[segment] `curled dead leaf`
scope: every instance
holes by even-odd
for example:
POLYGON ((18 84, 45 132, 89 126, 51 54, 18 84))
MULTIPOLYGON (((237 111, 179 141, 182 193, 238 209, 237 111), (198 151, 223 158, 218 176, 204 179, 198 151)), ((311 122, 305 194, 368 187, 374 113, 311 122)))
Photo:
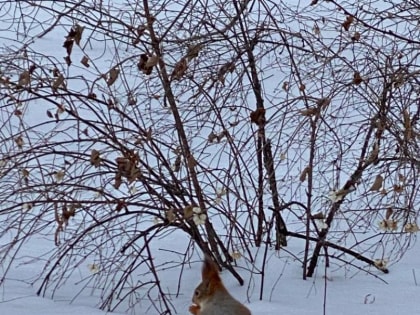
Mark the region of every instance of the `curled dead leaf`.
POLYGON ((194 214, 193 209, 194 207, 190 205, 186 206, 183 210, 183 216, 185 220, 186 220, 190 219, 193 215, 194 214))
POLYGON ((342 27, 343 27, 345 31, 349 31, 349 29, 354 20, 354 17, 350 15, 346 17, 346 20, 342 23, 342 27))
POLYGON ((18 85, 22 86, 26 86, 29 85, 30 81, 30 73, 27 69, 20 74, 18 81, 18 85))
POLYGON ((90 159, 90 163, 96 167, 96 168, 100 166, 100 164, 101 160, 99 151, 93 149, 91 153, 90 159))
POLYGON ((307 175, 308 175, 310 170, 310 166, 306 166, 302 172, 301 173, 299 178, 301 182, 304 182, 306 179, 307 175))
POLYGON ((175 64, 173 71, 171 75, 171 79, 173 80, 177 80, 181 79, 184 75, 188 67, 187 59, 185 58, 183 58, 175 64))
POLYGON ((202 46, 201 44, 196 44, 194 45, 188 46, 186 56, 187 60, 190 61, 195 58, 198 57, 200 50, 201 52, 202 46))
POLYGON ((330 104, 332 99, 324 97, 326 98, 321 98, 317 100, 317 106, 323 110, 327 108, 330 104))
POLYGON ((23 138, 21 137, 23 136, 17 136, 19 137, 15 138, 15 142, 17 145, 19 149, 22 149, 24 142, 23 138))
POLYGON ((371 163, 377 161, 379 154, 379 143, 380 142, 376 141, 373 146, 373 148, 366 162, 367 163, 371 163))
POLYGON ((387 220, 385 219, 379 222, 379 229, 385 231, 396 231, 398 228, 398 221, 396 220, 391 219, 387 220))
POLYGON ((150 75, 152 72, 153 68, 151 67, 146 67, 147 62, 149 58, 150 57, 146 54, 141 54, 140 57, 139 61, 137 65, 137 66, 139 70, 140 71, 147 75, 150 75))
POLYGON ((188 156, 187 160, 187 164, 189 168, 193 168, 197 165, 197 161, 195 159, 193 155, 189 155, 191 156, 188 156))
POLYGON ((387 270, 387 265, 388 261, 385 259, 375 259, 374 262, 374 264, 378 269, 383 270, 387 270))
POLYGON ((77 24, 73 26, 71 31, 70 32, 71 35, 77 45, 80 45, 81 37, 82 39, 82 34, 84 30, 84 27, 81 26, 77 24))
POLYGON ((362 35, 358 32, 355 32, 351 38, 352 41, 359 41, 361 36, 362 35))
POLYGON ((360 85, 363 81, 363 77, 362 79, 360 72, 356 71, 357 72, 354 72, 352 83, 356 85, 360 85))
POLYGON ((412 125, 409 112, 406 108, 403 112, 403 121, 405 129, 404 132, 406 139, 408 140, 412 139, 413 135, 412 125))
POLYGON ((321 212, 317 212, 319 213, 316 213, 312 215, 311 216, 312 219, 320 220, 324 220, 325 219, 325 215, 321 212))
POLYGON ((170 209, 166 211, 165 214, 166 219, 171 223, 175 221, 176 219, 175 211, 174 209, 170 209))
POLYGON ((258 125, 263 124, 261 125, 265 124, 266 121, 265 116, 265 109, 263 108, 257 108, 255 111, 251 112, 250 117, 251 122, 252 122, 258 125))
POLYGON ((152 68, 158 64, 159 58, 158 56, 154 55, 152 56, 150 56, 147 60, 145 64, 145 68, 152 68))
POLYGON ((404 231, 408 233, 414 233, 419 231, 420 230, 418 225, 416 224, 418 223, 407 223, 404 227, 404 231))
POLYGON ((235 260, 237 260, 241 258, 242 256, 242 254, 238 251, 237 250, 231 253, 231 257, 235 260))
POLYGON ((379 191, 382 187, 383 181, 383 177, 381 175, 377 175, 374 181, 374 182, 370 188, 369 191, 379 191))
POLYGON ((402 193, 404 191, 404 187, 405 186, 401 185, 394 184, 393 186, 393 190, 397 193, 402 193))
POLYGON ((119 188, 122 183, 122 177, 118 172, 115 176, 114 183, 114 185, 113 185, 115 189, 119 189, 119 188))
POLYGON ((21 174, 22 172, 22 177, 24 178, 28 178, 30 173, 29 172, 27 169, 22 169, 21 174))
POLYGON ((86 68, 90 67, 89 63, 89 59, 86 55, 84 56, 83 56, 80 62, 86 67, 88 67, 86 68))
POLYGON ((317 107, 310 107, 305 109, 299 110, 299 113, 303 115, 304 116, 309 117, 314 116, 319 114, 319 108, 317 107))
POLYGON ((182 157, 181 155, 177 155, 175 161, 173 165, 173 171, 175 172, 179 172, 181 168, 182 162, 182 157))
POLYGON ((63 46, 66 50, 67 56, 70 56, 71 54, 74 42, 74 40, 70 38, 68 38, 64 41, 63 46))
POLYGON ((113 84, 114 84, 118 77, 120 72, 119 68, 115 67, 114 67, 109 71, 107 79, 107 85, 110 86, 113 84))
POLYGON ((208 141, 209 143, 213 143, 218 137, 217 138, 217 134, 216 134, 212 131, 208 136, 208 141))
POLYGON ((390 207, 388 207, 386 211, 385 219, 388 220, 389 220, 391 216, 393 213, 393 209, 390 207))
POLYGON ((53 82, 52 86, 52 90, 55 92, 61 87, 65 88, 64 77, 61 73, 53 82))

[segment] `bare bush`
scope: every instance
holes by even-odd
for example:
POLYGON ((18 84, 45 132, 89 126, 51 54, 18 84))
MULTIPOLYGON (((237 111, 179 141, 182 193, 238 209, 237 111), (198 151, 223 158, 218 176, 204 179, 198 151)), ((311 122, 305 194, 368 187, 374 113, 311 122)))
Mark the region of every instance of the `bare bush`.
MULTIPOLYGON (((159 272, 168 264, 174 268, 188 261, 195 245, 214 256, 242 282, 231 263, 239 255, 254 264, 256 247, 280 250, 296 239, 305 241, 295 255, 303 266, 303 277, 312 276, 321 256, 326 264, 351 265, 368 271, 374 268, 387 272, 387 261, 396 262, 409 247, 418 228, 419 182, 419 29, 415 13, 420 7, 415 1, 359 1, 357 6, 350 2, 314 1, 301 5, 291 1, 77 1, 7 1, 0 4, 3 47, 0 52, 1 160, 1 237, 13 240, 2 245, 2 263, 9 267, 30 238, 46 237, 56 243, 46 262, 38 293, 54 294, 79 266, 89 263, 93 273, 83 281, 85 288, 100 288, 101 307, 109 310, 141 304, 160 313, 171 313, 170 293, 160 285, 159 272), (173 233, 185 234, 184 252, 174 252, 157 264, 155 241, 173 233), (152 272, 153 281, 137 276, 152 272)), ((260 299, 264 294, 264 257, 260 270, 261 282, 260 299)))

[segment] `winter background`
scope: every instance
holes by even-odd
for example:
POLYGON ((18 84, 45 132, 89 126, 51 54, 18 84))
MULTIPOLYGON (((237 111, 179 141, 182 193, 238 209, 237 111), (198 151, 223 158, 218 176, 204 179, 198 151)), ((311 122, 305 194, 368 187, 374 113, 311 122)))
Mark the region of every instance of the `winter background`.
MULTIPOLYGON (((137 244, 130 242, 134 232, 159 224, 164 216, 121 217, 96 232, 84 233, 106 204, 112 212, 121 205, 106 202, 123 199, 126 205, 139 207, 151 201, 141 195, 143 186, 124 182, 116 189, 113 177, 90 178, 96 172, 93 149, 109 167, 118 155, 101 131, 108 131, 120 123, 126 127, 115 131, 128 147, 138 145, 132 132, 135 124, 116 114, 109 114, 103 105, 83 100, 77 110, 82 123, 75 128, 66 102, 63 109, 56 93, 101 91, 94 97, 115 96, 114 102, 140 122, 146 133, 151 125, 152 135, 165 143, 174 143, 173 119, 161 96, 161 87, 148 82, 148 76, 136 68, 142 42, 134 49, 116 36, 112 43, 97 37, 94 33, 113 18, 128 24, 115 26, 115 34, 127 35, 126 31, 141 33, 142 29, 130 30, 129 25, 145 18, 139 13, 134 22, 123 12, 141 12, 143 1, 25 1, 4 1, 0 6, 1 139, 2 171, 0 242, 0 314, 101 314, 112 313, 100 310, 107 295, 127 266, 133 270, 120 293, 125 294, 130 287, 156 280, 146 265, 134 266, 137 244), (54 192, 65 191, 60 196, 83 200, 94 208, 69 218, 63 231, 58 229, 53 207, 43 208, 43 195, 34 191, 35 184, 26 190, 16 188, 13 178, 44 184, 54 192), (28 90, 31 85, 28 56, 52 72, 39 74, 47 88, 32 100, 17 87, 17 95, 27 97, 27 102, 9 97, 7 78, 28 90), (88 25, 88 20, 62 14, 76 9, 87 16, 102 18, 104 25, 86 26, 80 43, 72 42, 71 66, 67 66, 65 41, 74 25, 88 25), (42 170, 36 171, 37 165, 20 161, 13 165, 11 156, 20 158, 20 152, 45 143, 60 143, 50 154, 37 160, 42 170), (58 154, 60 150, 82 153, 89 168, 71 160, 58 154), (114 252, 129 242, 134 250, 115 260, 114 252), (52 264, 72 247, 78 248, 70 258, 61 260, 50 275, 52 264), (99 17, 94 9, 101 5, 111 16, 99 17), (84 188, 75 192, 69 188, 79 181, 84 188), (106 239, 106 233, 122 237, 114 242, 106 239), (73 241, 83 234, 82 249, 73 241), (139 99, 150 102, 133 109, 139 99), (70 144, 73 139, 87 140, 78 144, 70 144), (126 71, 113 72, 117 64, 126 71), (47 274, 56 281, 44 281, 47 274), (60 65, 56 74, 52 66, 60 65), (113 6, 118 9, 113 17, 113 6), (30 130, 26 135, 21 128, 30 130)), ((350 216, 343 212, 331 228, 336 232, 331 239, 389 267, 389 274, 339 251, 326 269, 324 256, 320 258, 314 276, 302 281, 302 259, 305 240, 289 237, 287 247, 276 250, 272 247, 252 247, 249 254, 236 259, 236 270, 246 282, 242 287, 226 269, 221 274, 229 291, 255 314, 420 314, 420 248, 416 241, 416 233, 408 232, 405 224, 416 224, 419 204, 417 168, 376 169, 374 164, 353 194, 345 195, 350 216), (404 197, 382 191, 406 181, 410 192, 404 197), (399 229, 383 227, 394 214, 399 229), (390 203, 395 204, 393 214, 386 213, 390 203), (375 187, 375 179, 381 178, 380 188, 375 187), (408 208, 408 203, 414 211, 397 211, 408 208)), ((321 40, 313 45, 325 45, 326 56, 342 53, 339 66, 349 64, 349 68, 328 74, 318 86, 317 72, 307 71, 314 78, 304 89, 291 79, 290 60, 261 59, 267 110, 273 124, 266 134, 274 139, 277 133, 295 140, 273 143, 280 181, 289 185, 279 185, 281 196, 287 200, 305 200, 309 150, 299 146, 307 140, 309 133, 298 133, 313 117, 305 111, 312 109, 299 102, 301 91, 306 89, 313 99, 322 100, 325 93, 333 99, 324 116, 343 122, 343 130, 337 128, 335 136, 343 141, 343 147, 354 138, 356 145, 349 150, 343 149, 343 174, 322 171, 336 151, 335 137, 326 136, 319 149, 318 178, 315 172, 313 212, 323 211, 340 199, 339 193, 356 164, 354 157, 364 141, 358 135, 360 117, 371 119, 363 103, 372 95, 360 95, 362 105, 351 110, 341 107, 353 94, 346 92, 324 92, 335 87, 328 79, 345 81, 347 70, 354 84, 359 84, 351 69, 361 67, 363 75, 370 76, 371 94, 382 87, 382 82, 377 83, 374 62, 364 61, 373 56, 380 66, 389 62, 393 86, 402 93, 411 93, 393 119, 392 131, 404 129, 403 114, 415 117, 418 94, 403 84, 418 85, 420 56, 403 40, 392 45, 394 38, 380 44, 362 24, 347 20, 349 9, 369 21, 368 8, 374 8, 379 15, 405 2, 397 1, 366 1, 364 8, 351 2, 315 1, 306 3, 283 1, 297 17, 324 15, 331 24, 315 18, 306 24, 300 24, 274 10, 289 28, 285 34, 310 33, 321 40), (385 57, 388 50, 405 51, 410 62, 402 84, 400 69, 385 57), (371 44, 372 51, 346 49, 359 36, 371 44), (290 102, 298 107, 279 108, 279 104, 290 102), (372 48, 382 48, 384 56, 372 48)), ((202 253, 187 234, 177 229, 162 229, 155 233, 150 246, 152 260, 159 273, 160 286, 166 293, 171 308, 178 314, 187 314, 193 291, 200 279, 202 253)), ((194 121, 198 117, 213 117, 201 103, 206 99, 193 99, 194 87, 179 83, 176 95, 195 154, 209 167, 224 169, 234 160, 216 145, 207 146, 211 136, 219 136, 223 119, 202 123, 194 121), (189 111, 191 98, 196 106, 194 112, 189 111)), ((237 113, 223 108, 219 114, 229 120, 232 132, 240 141, 244 164, 252 160, 256 127, 247 123, 255 101, 252 93, 244 93, 243 106, 237 113)), ((205 194, 214 197, 214 210, 223 211, 246 205, 240 196, 218 191, 220 187, 239 184, 221 172, 212 177, 201 176, 205 194)), ((149 291, 141 286, 111 314, 158 314, 158 310, 148 301, 149 291)), ((305 234, 305 222, 298 213, 301 209, 292 207, 285 217, 289 230, 305 234)), ((228 240, 231 226, 214 211, 210 213, 216 230, 228 240)), ((208 52, 210 66, 216 59, 223 68, 224 58, 218 59, 204 48, 188 63, 198 71, 201 64, 208 65, 200 56, 208 52)), ((182 52, 171 49, 170 40, 164 54, 170 69, 176 68, 182 52)), ((252 22, 259 7, 256 1, 243 1, 245 8, 241 13, 252 22)), ((388 27, 397 33, 406 29, 390 17, 375 24, 378 29, 388 27)), ((169 25, 183 2, 174 1, 164 15, 169 25)), ((254 183, 251 179, 247 184, 249 204, 257 207, 254 183)), ((395 143, 387 139, 380 150, 386 160, 395 148, 395 143)), ((406 28, 412 32, 414 47, 418 31, 417 22, 407 18, 406 28)), ((221 80, 225 86, 237 86, 225 68, 221 80)), ((241 209, 237 214, 238 224, 245 226, 249 223, 241 209)), ((222 13, 212 26, 224 29, 222 13)), ((313 223, 312 233, 323 227, 322 219, 313 223)), ((303 68, 319 61, 301 58, 303 68)), ((234 103, 239 94, 232 93, 224 101, 234 103)), ((168 150, 168 160, 175 161, 179 154, 168 150)), ((229 59, 230 49, 216 46, 215 50, 225 53, 229 59)), ((145 151, 149 165, 160 164, 145 151)), ((167 5, 165 1, 149 1, 157 7, 167 5)), ((206 233, 200 221, 194 221, 200 232, 206 233)), ((271 36, 267 42, 281 41, 281 37, 271 36)), ((414 156, 418 155, 416 140, 413 140, 414 156)), ((256 50, 263 57, 265 46, 256 50)), ((157 304, 163 303, 150 291, 157 304)), ((375 138, 369 148, 375 150, 375 138)), ((181 169, 180 178, 188 173, 181 169)), ((224 95, 222 88, 214 93, 224 95)), ((250 174, 256 174, 256 169, 250 168, 250 174)), ((113 303, 119 300, 111 295, 113 303)))

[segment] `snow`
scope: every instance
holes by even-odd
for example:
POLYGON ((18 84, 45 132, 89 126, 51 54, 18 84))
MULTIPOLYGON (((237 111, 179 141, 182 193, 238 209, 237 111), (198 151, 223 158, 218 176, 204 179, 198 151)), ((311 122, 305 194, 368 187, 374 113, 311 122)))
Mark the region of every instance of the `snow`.
MULTIPOLYGON (((420 304, 418 300, 420 293, 420 245, 415 243, 409 252, 399 261, 390 266, 390 274, 383 274, 373 268, 370 274, 353 267, 332 264, 330 268, 323 270, 324 261, 320 260, 315 276, 302 281, 302 270, 299 262, 293 260, 292 256, 282 252, 270 252, 269 263, 265 272, 263 299, 259 299, 261 278, 257 273, 253 274, 247 271, 252 265, 239 259, 238 264, 245 267, 236 269, 245 280, 245 286, 239 286, 236 280, 227 272, 222 273, 226 286, 235 297, 247 305, 254 315, 260 314, 269 315, 279 314, 296 315, 338 314, 343 315, 366 314, 420 314, 420 304)), ((8 272, 5 282, 0 284, 0 314, 31 315, 43 314, 81 315, 88 314, 96 315, 108 313, 99 309, 99 295, 97 291, 81 290, 81 284, 91 271, 88 263, 78 266, 76 272, 71 272, 68 281, 52 296, 42 297, 36 295, 40 284, 39 274, 49 258, 38 254, 52 251, 51 244, 43 239, 35 239, 30 243, 25 243, 15 260, 16 262, 8 272)), ((178 314, 187 314, 194 288, 200 281, 201 258, 195 256, 191 265, 186 265, 183 271, 178 295, 173 294, 170 301, 178 314)), ((170 268, 162 273, 163 286, 171 293, 177 292, 180 271, 180 265, 178 269, 170 268)), ((50 34, 55 40, 38 39, 40 49, 50 49, 51 42, 61 49, 56 57, 61 59, 63 54, 62 43, 67 30, 58 32, 54 29, 50 34)), ((163 237, 155 246, 182 252, 186 250, 181 246, 187 242, 178 235, 172 233, 169 244, 163 237), (178 249, 174 244, 180 245, 178 249)), ((158 314, 153 308, 141 308, 141 302, 132 309, 120 309, 118 314, 158 314)), ((303 247, 295 245, 291 239, 286 251, 297 252, 303 247)), ((32 114, 33 124, 37 119, 45 120, 44 110, 32 114)), ((72 55, 75 62, 80 60, 83 55, 81 51, 75 48, 72 55)), ((0 265, 0 279, 3 279, 4 269, 8 264, 0 265)), ((98 57, 90 55, 93 59, 99 59, 103 50, 97 49, 98 57)), ((96 75, 93 70, 85 70, 86 75, 96 75)), ((1 236, 0 243, 7 242, 7 236, 1 236)), ((161 250, 159 258, 165 260, 165 252, 161 250)), ((0 259, 5 254, 0 249, 0 259)), ((173 255, 168 257, 168 261, 173 261, 173 255)))
MULTIPOLYGON (((226 286, 235 297, 246 304, 254 314, 283 314, 296 315, 300 314, 313 315, 325 314, 333 314, 349 315, 358 314, 418 314, 420 310, 418 299, 420 292, 420 245, 416 244, 400 262, 391 266, 389 274, 379 274, 373 270, 374 275, 356 271, 352 268, 326 268, 326 278, 321 265, 318 269, 318 274, 313 278, 309 278, 305 281, 301 279, 302 271, 297 262, 293 262, 289 257, 272 253, 267 274, 263 301, 258 299, 260 278, 256 276, 248 277, 243 268, 238 268, 238 272, 243 276, 246 282, 244 286, 240 287, 230 274, 226 272, 221 273, 226 286)), ((1 292, 0 301, 0 314, 30 315, 37 314, 47 315, 52 314, 108 314, 98 309, 98 299, 93 292, 90 296, 84 291, 78 295, 79 291, 77 283, 80 279, 78 273, 73 273, 66 285, 53 299, 36 296, 37 286, 26 283, 24 279, 37 274, 42 264, 40 260, 19 265, 11 271, 1 292)), ((171 300, 178 314, 188 314, 188 308, 193 290, 200 280, 200 272, 201 262, 197 258, 189 269, 184 270, 182 283, 179 296, 171 300)), ((176 291, 178 276, 173 270, 163 277, 165 285, 176 291)), ((24 248, 20 255, 45 250, 45 242, 35 242, 28 248, 24 248)), ((111 313, 114 314, 158 314, 152 309, 141 309, 137 307, 124 313, 111 313)))

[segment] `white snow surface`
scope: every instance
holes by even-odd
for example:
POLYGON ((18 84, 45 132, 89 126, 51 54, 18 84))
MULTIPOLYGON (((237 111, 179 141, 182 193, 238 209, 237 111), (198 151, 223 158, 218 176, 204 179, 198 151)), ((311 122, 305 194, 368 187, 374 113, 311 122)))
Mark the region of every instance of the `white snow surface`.
MULTIPOLYGON (((266 271, 263 298, 259 298, 260 278, 257 274, 250 277, 245 268, 237 268, 238 273, 245 279, 245 284, 241 287, 229 272, 223 272, 222 276, 228 290, 251 310, 253 315, 319 315, 323 314, 334 315, 374 314, 383 315, 408 314, 420 314, 420 244, 416 243, 399 262, 391 265, 389 274, 383 274, 373 268, 370 274, 352 267, 339 267, 333 266, 323 271, 323 263, 320 259, 315 277, 302 280, 302 270, 299 262, 292 260, 290 256, 275 252, 269 252, 270 260, 266 271)), ((35 240, 21 249, 12 270, 7 271, 7 279, 0 287, 0 315, 91 315, 110 314, 99 309, 98 292, 80 291, 80 283, 90 269, 87 265, 79 266, 80 270, 73 272, 63 288, 57 291, 53 298, 41 297, 36 294, 39 287, 39 280, 32 284, 46 263, 39 258, 38 253, 44 253, 51 250, 50 245, 42 240, 35 240)), ((191 266, 183 270, 179 294, 171 296, 171 301, 178 314, 187 314, 193 291, 200 280, 201 261, 197 256, 191 266)), ((178 289, 179 273, 172 269, 165 272, 163 277, 165 289, 172 293, 178 289)), ((111 314, 127 314, 133 315, 157 314, 157 310, 141 308, 140 303, 136 308, 111 314)), ((168 246, 162 238, 162 247, 178 250, 173 244, 180 244, 179 251, 183 250, 181 244, 185 243, 183 239, 177 240, 175 235, 168 246)), ((293 252, 302 248, 291 241, 287 250, 293 252)), ((0 280, 8 267, 0 266, 0 280)), ((59 39, 60 47, 64 37, 60 32, 59 39)), ((49 43, 40 42, 41 46, 49 47, 49 43)), ((75 49, 75 61, 79 58, 75 49)), ((238 264, 246 264, 239 259, 238 264)), ((60 59, 63 53, 60 49, 60 59)), ((248 262, 247 268, 252 268, 248 262)), ((166 254, 162 252, 160 258, 166 254)))
MULTIPOLYGON (((227 272, 221 272, 226 286, 234 296, 248 306, 254 315, 260 314, 269 315, 273 314, 303 315, 338 314, 343 315, 366 314, 420 314, 419 296, 420 292, 420 245, 416 243, 401 261, 391 266, 389 274, 380 274, 374 270, 371 274, 355 271, 355 268, 327 268, 325 278, 322 265, 318 266, 318 274, 313 278, 302 280, 302 271, 299 263, 284 257, 279 258, 279 253, 271 252, 269 268, 266 272, 264 298, 259 301, 259 278, 255 275, 250 279, 242 268, 237 269, 246 281, 245 286, 239 286, 236 280, 227 272)), ((0 314, 28 315, 77 314, 110 314, 98 309, 98 298, 93 291, 91 295, 84 291, 78 295, 80 288, 76 285, 84 272, 88 270, 88 266, 80 266, 81 270, 72 274, 65 287, 60 289, 53 299, 36 296, 37 287, 21 280, 36 276, 42 266, 42 261, 33 261, 28 263, 22 263, 10 271, 5 285, 1 288, 0 303, 0 314)), ((193 290, 200 280, 200 271, 201 263, 199 259, 195 259, 191 267, 184 270, 179 297, 173 296, 171 301, 179 314, 187 314, 193 290)), ((165 285, 173 292, 177 289, 178 273, 173 270, 164 275, 165 285)), ((30 247, 22 249, 21 255, 45 251, 45 242, 33 242, 30 247)), ((111 313, 114 314, 158 314, 154 309, 143 309, 139 306, 124 313, 111 313)))

